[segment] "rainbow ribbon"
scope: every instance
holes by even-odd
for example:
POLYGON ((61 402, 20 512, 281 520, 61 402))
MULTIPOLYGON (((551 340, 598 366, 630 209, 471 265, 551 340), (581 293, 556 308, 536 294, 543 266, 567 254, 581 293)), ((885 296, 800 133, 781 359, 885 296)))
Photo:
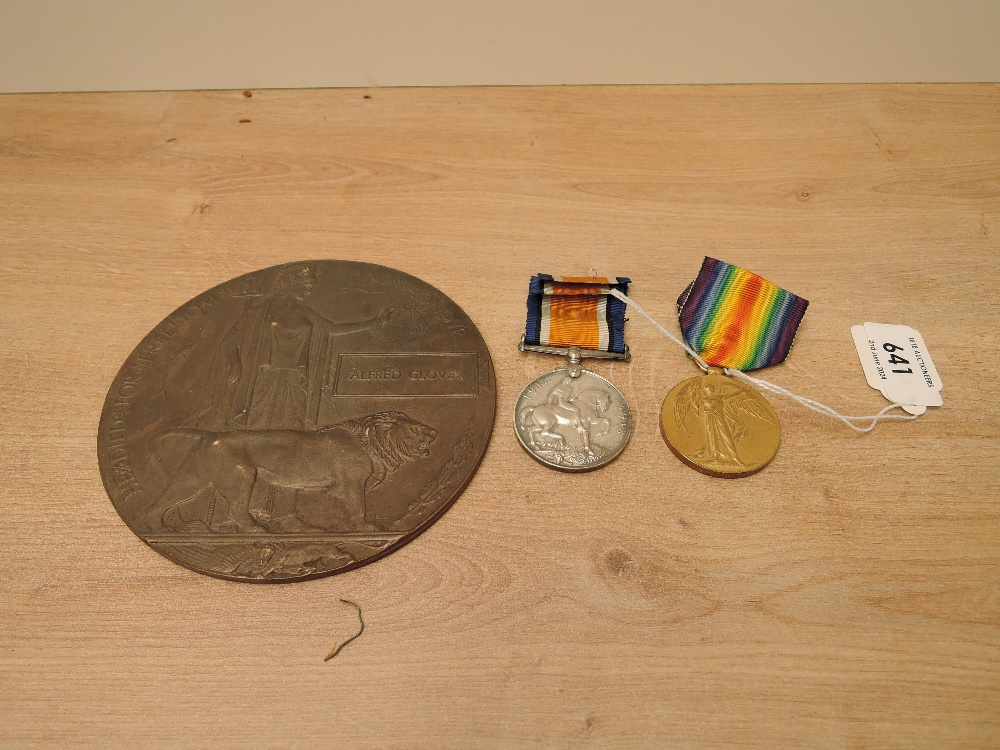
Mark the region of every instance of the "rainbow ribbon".
POLYGON ((527 302, 527 316, 524 344, 537 346, 570 347, 623 354, 626 349, 624 338, 625 303, 609 294, 611 288, 626 294, 631 279, 617 276, 613 282, 608 277, 573 277, 539 274, 531 277, 527 302))
POLYGON ((680 327, 686 342, 710 365, 748 371, 778 364, 784 361, 792 345, 798 327, 808 307, 808 301, 744 269, 706 256, 697 278, 681 295, 677 302, 680 327))

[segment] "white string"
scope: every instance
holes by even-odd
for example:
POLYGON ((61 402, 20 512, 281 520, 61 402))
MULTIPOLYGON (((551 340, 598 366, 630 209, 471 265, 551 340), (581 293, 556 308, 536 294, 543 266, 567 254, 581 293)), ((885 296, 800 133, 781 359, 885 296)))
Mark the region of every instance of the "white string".
POLYGON ((663 326, 633 300, 618 290, 611 288, 609 293, 627 304, 644 316, 662 333, 668 338, 683 348, 702 368, 707 370, 710 366, 691 348, 682 340, 673 335, 663 326))
MULTIPOLYGON (((780 386, 748 375, 742 371, 731 368, 723 368, 723 372, 729 376, 750 383, 764 390, 792 399, 806 408, 829 417, 837 419, 850 428, 860 433, 868 433, 882 420, 916 420, 916 415, 887 414, 892 410, 903 406, 899 403, 893 403, 874 415, 858 416, 849 416, 841 414, 832 408, 815 400, 795 394, 780 386), (866 422, 870 422, 866 427, 858 426, 853 422, 866 422)), ((683 348, 705 371, 710 367, 697 353, 682 340, 672 334, 632 299, 618 290, 610 289, 609 293, 626 304, 649 320, 654 326, 669 339, 683 348)))

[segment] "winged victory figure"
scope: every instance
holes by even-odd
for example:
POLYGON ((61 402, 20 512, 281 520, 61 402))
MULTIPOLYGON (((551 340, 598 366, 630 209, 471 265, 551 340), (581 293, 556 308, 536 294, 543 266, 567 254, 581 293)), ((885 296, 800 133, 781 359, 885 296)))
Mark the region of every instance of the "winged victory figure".
POLYGON ((698 418, 697 423, 703 428, 705 435, 704 447, 695 454, 697 458, 707 464, 722 467, 745 467, 746 463, 739 456, 738 443, 751 434, 745 419, 748 415, 774 425, 774 419, 760 406, 755 393, 737 384, 720 383, 714 378, 696 377, 682 387, 674 403, 674 419, 690 435, 687 418, 693 414, 698 418))

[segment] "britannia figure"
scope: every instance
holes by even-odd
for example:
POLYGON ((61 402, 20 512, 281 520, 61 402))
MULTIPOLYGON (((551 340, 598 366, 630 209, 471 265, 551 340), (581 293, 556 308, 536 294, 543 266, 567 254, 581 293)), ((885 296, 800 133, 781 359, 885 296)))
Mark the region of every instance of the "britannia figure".
POLYGON ((321 393, 332 359, 332 343, 336 337, 359 332, 380 330, 393 313, 388 307, 371 319, 355 322, 335 322, 316 312, 307 302, 318 277, 318 269, 304 263, 282 271, 271 294, 258 295, 227 331, 211 369, 206 397, 207 405, 197 417, 201 425, 213 430, 316 429, 321 393))

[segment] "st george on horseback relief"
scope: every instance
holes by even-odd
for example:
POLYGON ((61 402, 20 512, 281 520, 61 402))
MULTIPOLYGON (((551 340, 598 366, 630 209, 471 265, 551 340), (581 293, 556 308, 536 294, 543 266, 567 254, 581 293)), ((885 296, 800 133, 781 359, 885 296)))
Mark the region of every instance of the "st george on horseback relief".
POLYGON ((581 375, 571 375, 569 370, 559 369, 539 377, 524 390, 515 408, 515 427, 519 439, 533 457, 550 467, 572 471, 590 469, 605 464, 622 450, 628 438, 631 417, 627 406, 616 389, 610 387, 607 381, 593 373, 586 371, 581 375))
POLYGON ((381 553, 434 517, 464 488, 483 453, 495 406, 492 369, 481 337, 458 307, 430 286, 404 274, 368 264, 322 261, 277 267, 241 277, 199 296, 152 332, 124 366, 105 406, 102 472, 115 505, 134 530, 161 552, 191 567, 225 577, 277 580, 321 574, 381 553))
POLYGON ((521 425, 530 440, 538 449, 556 452, 566 460, 578 450, 584 457, 595 454, 594 440, 607 434, 612 428, 611 420, 605 416, 610 405, 610 395, 595 388, 574 389, 574 379, 567 374, 555 384, 546 396, 544 403, 533 406, 526 406, 519 415, 521 425))

